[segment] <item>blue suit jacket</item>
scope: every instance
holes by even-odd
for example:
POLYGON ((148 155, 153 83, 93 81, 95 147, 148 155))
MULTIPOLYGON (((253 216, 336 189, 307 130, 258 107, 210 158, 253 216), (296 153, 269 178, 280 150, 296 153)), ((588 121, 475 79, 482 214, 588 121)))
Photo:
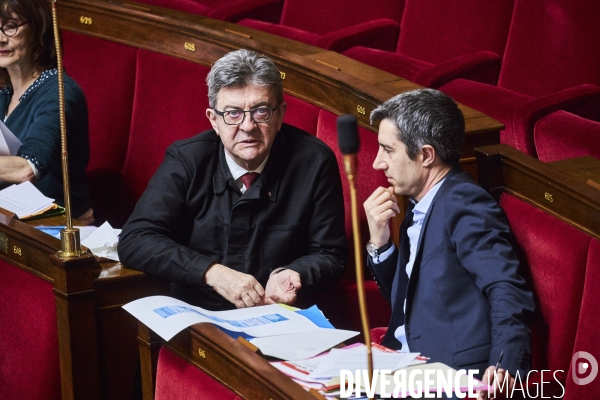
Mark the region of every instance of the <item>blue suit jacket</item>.
MULTIPOLYGON (((410 281, 405 272, 409 249, 404 247, 380 264, 372 265, 370 257, 368 263, 383 294, 392 305, 392 319, 383 344, 393 348, 400 348, 401 344, 394 337, 394 330, 404 322, 409 349, 458 369, 479 369, 480 374, 490 365, 496 365, 500 352, 504 351, 502 366, 514 375, 518 369, 522 375, 529 369, 531 339, 529 322, 535 306, 532 294, 518 273, 519 262, 511 244, 511 233, 504 213, 490 194, 473 182, 469 174, 462 173, 457 166, 448 175, 433 200, 424 220, 410 281), (406 316, 402 309, 406 298, 406 316)), ((406 220, 401 229, 401 242, 407 243, 406 220)))

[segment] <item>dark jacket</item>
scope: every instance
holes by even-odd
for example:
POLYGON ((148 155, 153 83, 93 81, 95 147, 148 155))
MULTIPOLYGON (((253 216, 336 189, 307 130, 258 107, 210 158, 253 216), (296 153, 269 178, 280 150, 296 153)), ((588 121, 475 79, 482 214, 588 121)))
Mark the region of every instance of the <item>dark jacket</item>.
POLYGON ((224 149, 220 139, 212 129, 190 139, 176 142, 169 147, 165 159, 153 177, 120 235, 119 256, 124 265, 171 281, 173 296, 211 310, 234 308, 232 304, 226 301, 211 288, 202 284, 204 273, 212 263, 219 263, 238 271, 251 274, 264 286, 273 270, 282 267, 298 271, 302 281, 301 294, 334 283, 343 273, 347 251, 344 223, 344 207, 341 181, 335 155, 322 141, 296 128, 284 124, 276 137, 266 167, 251 188, 242 195, 234 182, 225 160, 224 149))
MULTIPOLYGON (((399 349, 400 344, 393 335, 396 328, 404 322, 410 351, 417 352, 457 369, 479 369, 480 375, 488 366, 496 364, 501 351, 504 351, 502 366, 514 375, 518 369, 523 377, 529 366, 531 344, 530 319, 535 306, 532 294, 526 286, 523 278, 518 275, 519 262, 511 244, 511 233, 506 217, 497 203, 487 192, 472 181, 470 175, 455 168, 448 175, 433 200, 424 220, 412 274, 408 282, 405 270, 409 250, 403 247, 379 265, 369 264, 382 292, 392 306, 392 319, 383 344, 399 349), (406 316, 402 310, 406 297, 406 316)), ((407 241, 405 222, 401 229, 402 240, 407 241)))

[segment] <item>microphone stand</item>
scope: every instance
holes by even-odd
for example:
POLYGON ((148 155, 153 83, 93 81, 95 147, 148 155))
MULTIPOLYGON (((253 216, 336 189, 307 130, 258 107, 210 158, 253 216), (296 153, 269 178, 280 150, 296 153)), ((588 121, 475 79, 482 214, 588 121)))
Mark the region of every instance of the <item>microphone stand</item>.
POLYGON ((355 180, 357 168, 356 165, 356 154, 344 154, 343 158, 345 170, 349 183, 351 203, 351 213, 354 243, 355 263, 358 295, 361 320, 364 338, 367 350, 368 374, 369 380, 372 385, 373 379, 373 363, 371 346, 370 327, 367 312, 367 305, 364 287, 363 262, 363 258, 361 238, 359 227, 359 223, 357 203, 356 185, 355 180))
POLYGON ((81 249, 79 229, 73 227, 70 203, 70 191, 68 167, 68 161, 64 99, 63 65, 56 9, 56 0, 52 1, 52 18, 57 60, 59 99, 60 133, 61 131, 61 146, 63 185, 66 220, 66 227, 60 231, 61 241, 61 250, 56 254, 61 258, 65 258, 78 257, 82 254, 81 249))

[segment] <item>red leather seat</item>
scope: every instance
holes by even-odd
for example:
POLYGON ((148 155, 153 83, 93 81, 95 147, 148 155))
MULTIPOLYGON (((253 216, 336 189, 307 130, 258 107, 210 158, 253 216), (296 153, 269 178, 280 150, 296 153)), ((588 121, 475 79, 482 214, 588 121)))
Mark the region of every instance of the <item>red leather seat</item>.
POLYGON ((214 379, 184 359, 165 347, 162 347, 159 353, 156 377, 156 384, 154 400, 186 400, 190 399, 199 400, 241 400, 241 398, 214 379))
POLYGON ((137 48, 67 31, 62 31, 65 70, 81 87, 86 97, 88 108, 89 122, 90 160, 87 168, 91 197, 96 223, 108 221, 114 226, 121 226, 123 218, 117 217, 118 206, 115 200, 115 188, 119 186, 128 145, 135 83, 137 48), (109 80, 103 78, 109 76, 109 80))
POLYGON ((598 291, 600 284, 600 241, 595 238, 590 241, 585 282, 574 348, 574 357, 571 362, 567 378, 565 400, 576 400, 596 397, 600 391, 600 376, 586 383, 594 372, 598 373, 598 362, 600 362, 600 345, 596 334, 600 329, 598 315, 600 315, 600 295, 598 291), (580 363, 588 362, 588 367, 583 374, 578 371, 580 363), (591 354, 592 359, 588 356, 584 358, 580 358, 575 355, 581 351, 591 354), (574 378, 580 379, 576 384, 574 378))
POLYGON ((436 0, 407 0, 402 19, 398 43, 395 53, 363 47, 355 47, 345 51, 344 55, 427 87, 437 87, 446 82, 460 77, 492 84, 496 84, 507 37, 513 9, 513 1, 485 2, 477 0, 452 0, 440 2, 436 0))
POLYGON ((0 351, 3 361, 0 365, 0 399, 57 400, 61 398, 60 371, 55 297, 53 291, 53 284, 4 261, 0 261, 0 281, 4 282, 0 295, 0 303, 2 307, 0 314, 0 351))
POLYGON ((486 114, 502 122, 506 128, 501 134, 500 141, 536 157, 533 135, 534 124, 539 118, 561 109, 595 120, 600 120, 600 54, 597 50, 600 46, 600 31, 597 24, 600 19, 600 3, 595 0, 583 0, 575 2, 568 0, 516 0, 509 34, 497 86, 461 79, 454 80, 440 87, 440 89, 462 103, 486 114))
POLYGON ((518 250, 522 263, 522 272, 526 277, 535 297, 536 307, 532 324, 532 360, 531 369, 539 371, 530 375, 529 385, 533 382, 551 381, 543 386, 545 395, 560 394, 562 390, 556 381, 547 373, 541 376, 540 370, 564 370, 565 374, 557 373, 556 377, 564 387, 575 342, 577 324, 579 317, 591 236, 545 212, 504 192, 501 197, 500 204, 507 216, 518 245, 518 250))
POLYGON ((123 188, 121 192, 124 201, 122 207, 125 215, 129 215, 156 170, 163 160, 166 150, 174 141, 190 137, 211 127, 205 113, 208 106, 207 87, 204 79, 209 71, 208 67, 141 49, 138 54, 135 93, 128 149, 123 171, 123 188))
MULTIPOLYGON (((345 225, 350 252, 344 277, 337 284, 330 293, 326 293, 317 298, 317 303, 336 328, 362 331, 358 303, 355 269, 350 197, 349 186, 343 166, 343 158, 338 146, 336 122, 338 116, 326 110, 320 110, 317 136, 332 148, 336 155, 340 169, 344 194, 346 221, 345 225)), ((377 136, 371 132, 359 127, 360 150, 357 156, 357 171, 356 186, 360 228, 362 242, 366 244, 369 237, 369 232, 365 214, 361 206, 378 186, 388 187, 389 183, 381 171, 375 171, 372 165, 379 148, 377 136)), ((371 326, 387 326, 391 315, 391 308, 379 291, 378 287, 371 274, 365 266, 365 289, 367 300, 368 312, 371 326)))
POLYGON ((542 118, 535 124, 534 133, 534 139, 536 151, 540 160, 546 162, 556 161, 571 158, 585 156, 591 156, 600 159, 600 122, 592 121, 565 111, 558 111, 542 118))
POLYGON ((276 24, 247 19, 240 21, 238 24, 309 44, 340 52, 354 46, 364 46, 393 51, 396 47, 398 35, 398 28, 402 13, 404 1, 377 0, 368 2, 358 0, 336 1, 304 0, 286 0, 283 7, 280 24, 276 24))

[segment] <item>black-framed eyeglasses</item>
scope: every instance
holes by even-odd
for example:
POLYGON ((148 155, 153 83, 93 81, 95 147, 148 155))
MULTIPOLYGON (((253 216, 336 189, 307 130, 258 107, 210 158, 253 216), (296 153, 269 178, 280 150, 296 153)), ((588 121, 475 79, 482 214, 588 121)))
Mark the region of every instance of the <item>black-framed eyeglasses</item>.
POLYGON ((218 115, 222 117, 224 121, 227 125, 238 125, 242 124, 245 118, 246 113, 250 113, 252 120, 256 123, 265 123, 270 122, 273 116, 274 111, 278 108, 277 106, 273 107, 261 106, 248 110, 233 110, 219 111, 213 108, 214 112, 218 115))
POLYGON ((11 37, 17 34, 19 28, 24 25, 28 23, 28 21, 25 21, 19 24, 13 21, 10 21, 0 27, 0 31, 7 37, 11 37))

